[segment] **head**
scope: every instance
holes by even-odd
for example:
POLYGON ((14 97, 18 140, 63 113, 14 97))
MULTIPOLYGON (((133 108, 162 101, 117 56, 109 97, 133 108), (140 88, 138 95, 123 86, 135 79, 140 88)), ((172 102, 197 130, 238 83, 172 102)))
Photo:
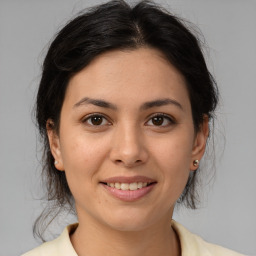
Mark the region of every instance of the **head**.
MULTIPOLYGON (((123 1, 112 1, 82 13, 68 24, 57 34, 48 51, 43 66, 43 72, 37 97, 36 114, 39 129, 44 142, 44 173, 48 194, 48 200, 55 200, 60 207, 68 205, 73 207, 73 197, 68 184, 65 170, 60 171, 61 167, 54 164, 55 158, 52 153, 48 137, 49 133, 59 138, 61 130, 63 107, 72 84, 84 71, 94 67, 101 60, 114 60, 123 56, 129 66, 129 53, 136 59, 140 59, 136 53, 140 53, 150 62, 149 51, 164 62, 166 66, 170 65, 184 85, 187 94, 193 127, 193 139, 197 136, 213 117, 218 99, 218 95, 215 82, 208 70, 201 50, 199 41, 189 30, 180 19, 151 3, 146 1, 139 3, 132 8, 123 1)), ((178 203, 184 203, 191 208, 196 208, 196 178, 198 174, 198 166, 188 174, 182 193, 178 198, 178 203)), ((156 58, 152 65, 157 65, 156 58)), ((114 68, 116 63, 111 63, 114 68)))

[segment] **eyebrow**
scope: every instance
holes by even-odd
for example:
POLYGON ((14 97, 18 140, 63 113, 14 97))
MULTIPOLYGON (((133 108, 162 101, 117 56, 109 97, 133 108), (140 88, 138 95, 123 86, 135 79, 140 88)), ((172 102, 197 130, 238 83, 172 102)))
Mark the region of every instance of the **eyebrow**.
POLYGON ((174 105, 181 109, 182 111, 183 109, 183 108, 181 104, 177 101, 173 99, 167 98, 163 99, 158 99, 153 101, 147 102, 144 103, 140 108, 140 110, 146 110, 150 108, 163 106, 168 105, 174 105))
POLYGON ((84 105, 90 104, 104 108, 113 109, 113 110, 117 110, 117 106, 114 105, 114 104, 107 102, 104 100, 98 99, 94 99, 86 97, 82 99, 73 106, 74 107, 78 107, 84 105))
MULTIPOLYGON (((140 110, 146 110, 154 107, 158 107, 168 105, 173 105, 183 110, 183 108, 181 104, 177 101, 173 99, 167 98, 163 98, 165 99, 157 99, 152 101, 146 102, 141 105, 140 110)), ((84 105, 90 104, 104 108, 113 109, 111 110, 116 110, 118 109, 117 106, 111 103, 101 99, 94 99, 86 97, 84 97, 73 106, 75 108, 84 105)))

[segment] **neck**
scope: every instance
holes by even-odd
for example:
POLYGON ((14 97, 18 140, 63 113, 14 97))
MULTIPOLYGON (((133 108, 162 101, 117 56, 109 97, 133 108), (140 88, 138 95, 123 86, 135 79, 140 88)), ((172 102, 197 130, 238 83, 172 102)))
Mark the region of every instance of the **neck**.
POLYGON ((167 222, 169 223, 163 222, 157 225, 153 225, 143 230, 137 231, 124 231, 114 230, 105 226, 103 227, 98 225, 89 225, 90 221, 85 223, 80 222, 75 232, 71 236, 71 241, 75 250, 79 256, 91 255, 95 256, 102 255, 108 255, 115 256, 119 255, 126 256, 154 256, 158 255, 181 256, 180 247, 178 238, 174 230, 172 229, 170 221, 167 222))

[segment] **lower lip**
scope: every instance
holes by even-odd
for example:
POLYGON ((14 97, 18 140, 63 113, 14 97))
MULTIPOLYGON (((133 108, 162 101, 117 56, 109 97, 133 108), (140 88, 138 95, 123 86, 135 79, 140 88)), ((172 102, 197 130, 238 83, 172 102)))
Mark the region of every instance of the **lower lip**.
POLYGON ((132 190, 122 190, 110 187, 105 184, 101 183, 108 192, 113 196, 123 201, 130 202, 138 200, 150 193, 156 184, 157 183, 154 183, 146 187, 140 188, 142 189, 132 190))

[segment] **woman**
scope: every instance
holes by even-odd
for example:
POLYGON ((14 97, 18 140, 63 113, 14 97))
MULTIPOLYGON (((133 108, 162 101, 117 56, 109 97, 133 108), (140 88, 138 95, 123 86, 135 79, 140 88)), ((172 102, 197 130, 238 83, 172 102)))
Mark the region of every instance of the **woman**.
POLYGON ((79 224, 69 225, 57 239, 46 243, 24 255, 67 255, 71 256, 96 255, 184 255, 241 255, 226 249, 206 242, 191 233, 172 219, 173 212, 176 202, 183 203, 191 208, 196 208, 196 178, 209 135, 209 123, 213 118, 218 99, 218 92, 214 81, 206 66, 197 38, 177 18, 151 3, 142 2, 131 8, 123 1, 112 1, 90 10, 74 19, 63 28, 52 43, 44 62, 42 77, 37 98, 37 119, 40 132, 44 140, 45 152, 45 174, 47 178, 48 198, 57 202, 60 207, 75 207, 79 224))

